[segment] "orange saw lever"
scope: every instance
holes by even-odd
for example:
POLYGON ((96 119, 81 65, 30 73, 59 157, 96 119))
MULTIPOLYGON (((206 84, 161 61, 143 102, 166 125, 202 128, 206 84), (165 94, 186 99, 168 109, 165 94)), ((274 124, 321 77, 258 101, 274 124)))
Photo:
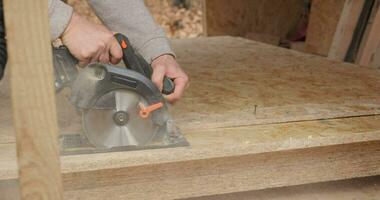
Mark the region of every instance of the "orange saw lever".
POLYGON ((152 112, 162 107, 163 107, 163 103, 162 102, 158 102, 160 103, 153 104, 147 107, 146 107, 141 103, 139 103, 140 111, 139 110, 139 115, 143 118, 147 118, 150 114, 152 112))

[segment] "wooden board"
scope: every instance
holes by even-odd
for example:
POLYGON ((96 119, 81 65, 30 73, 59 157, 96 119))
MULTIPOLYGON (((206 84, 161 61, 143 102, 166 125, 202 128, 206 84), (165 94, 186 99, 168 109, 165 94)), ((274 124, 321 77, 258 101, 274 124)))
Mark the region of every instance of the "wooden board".
POLYGON ((375 56, 377 53, 380 47, 380 40, 379 36, 380 32, 380 9, 377 9, 377 10, 372 23, 369 31, 365 41, 363 41, 363 48, 357 62, 359 65, 368 66, 372 66, 379 67, 376 64, 375 56))
MULTIPOLYGON (((262 35, 266 35, 272 38, 284 38, 297 24, 302 13, 303 5, 303 0, 297 0, 280 1, 272 0, 235 0, 233 4, 228 0, 204 0, 203 28, 205 35, 210 36, 222 35, 243 36, 255 34, 262 35)), ((261 37, 256 37, 256 39, 265 39, 261 41, 265 43, 268 39, 261 37)))
POLYGON ((60 170, 60 166, 58 146, 58 128, 53 84, 46 83, 53 83, 51 44, 50 43, 48 12, 48 4, 47 0, 34 1, 20 0, 4 0, 4 13, 7 36, 8 66, 12 75, 11 79, 13 124, 16 137, 17 155, 21 193, 21 199, 54 199, 58 200, 63 198, 62 193, 62 182, 60 170))
MULTIPOLYGON (((366 46, 366 42, 372 27, 374 23, 374 20, 376 16, 377 11, 380 5, 380 0, 374 0, 374 3, 369 17, 367 23, 365 27, 365 30, 360 44, 359 47, 357 54, 355 58, 355 63, 358 64, 360 56, 361 58, 362 56, 363 51, 365 44, 366 46)), ((368 66, 380 68, 380 50, 378 51, 376 51, 376 53, 373 57, 373 62, 368 66)))
MULTIPOLYGON (((365 176, 380 174, 380 127, 379 102, 380 73, 373 69, 327 60, 320 57, 275 47, 239 38, 227 37, 214 37, 172 41, 180 62, 190 76, 191 84, 183 100, 171 110, 178 124, 191 144, 189 148, 162 149, 133 152, 119 152, 104 154, 66 156, 62 158, 62 168, 65 192, 65 197, 69 199, 103 199, 107 198, 122 199, 165 199, 190 197, 252 190, 365 176), (342 118, 336 119, 318 120, 326 118, 342 118)), ((0 147, 0 179, 3 185, 14 185, 17 176, 14 147, 12 137, 8 136, 0 147)), ((66 117, 61 130, 80 128, 80 123, 71 112, 59 114, 66 117)), ((59 111, 71 109, 64 101, 59 104, 59 111)), ((7 96, 7 92, 3 90, 0 95, 7 96)), ((7 107, 0 107, 1 112, 6 111, 7 107)), ((4 81, 1 90, 7 86, 4 81)), ((0 97, 0 102, 6 101, 0 97)))
POLYGON ((313 0, 312 3, 309 22, 308 27, 306 39, 306 44, 305 51, 307 52, 324 56, 327 56, 331 45, 333 40, 334 35, 339 21, 341 12, 344 6, 345 0, 313 0))
POLYGON ((353 37, 355 28, 356 28, 359 18, 363 9, 364 0, 346 0, 338 22, 332 42, 328 53, 328 57, 332 59, 341 60, 339 61, 344 61, 346 55, 353 37))

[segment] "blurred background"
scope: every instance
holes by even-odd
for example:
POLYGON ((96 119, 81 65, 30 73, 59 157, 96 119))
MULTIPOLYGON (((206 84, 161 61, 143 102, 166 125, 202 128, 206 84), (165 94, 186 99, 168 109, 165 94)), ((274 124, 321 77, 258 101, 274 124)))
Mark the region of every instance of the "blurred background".
MULTIPOLYGON (((159 23, 165 30, 169 38, 189 38, 198 37, 202 35, 202 0, 144 0, 147 6, 151 12, 157 23, 159 23)), ((91 8, 88 4, 86 0, 67 0, 67 3, 73 6, 78 13, 86 16, 92 20, 100 23, 96 16, 93 12, 91 8)))

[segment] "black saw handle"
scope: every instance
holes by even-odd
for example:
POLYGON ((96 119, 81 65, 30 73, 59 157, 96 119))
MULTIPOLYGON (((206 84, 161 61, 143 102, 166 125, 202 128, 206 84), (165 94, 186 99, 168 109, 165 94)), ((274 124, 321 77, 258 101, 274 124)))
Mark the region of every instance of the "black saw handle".
MULTIPOLYGON (((114 36, 120 45, 122 49, 123 53, 123 61, 128 69, 130 69, 138 72, 146 76, 147 78, 151 79, 152 74, 153 70, 150 64, 140 55, 136 52, 135 52, 128 39, 126 36, 120 33, 116 33, 114 36)), ((163 82, 163 86, 162 93, 167 95, 173 93, 175 88, 175 86, 172 80, 166 76, 165 75, 163 82)))

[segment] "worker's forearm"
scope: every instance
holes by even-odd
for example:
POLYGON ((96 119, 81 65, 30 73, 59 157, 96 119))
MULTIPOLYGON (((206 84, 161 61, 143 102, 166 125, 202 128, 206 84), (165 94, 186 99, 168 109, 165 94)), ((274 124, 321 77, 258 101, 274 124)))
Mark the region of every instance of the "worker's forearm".
POLYGON ((89 0, 96 13, 106 25, 113 31, 122 33, 127 35, 135 49, 149 62, 150 62, 157 57, 164 54, 174 54, 171 49, 165 34, 161 28, 156 24, 146 7, 143 0, 114 0, 110 1, 100 0, 89 0))
POLYGON ((64 31, 68 24, 71 18, 73 10, 70 6, 64 3, 60 0, 48 0, 48 2, 50 26, 51 39, 54 40, 60 36, 64 31))

